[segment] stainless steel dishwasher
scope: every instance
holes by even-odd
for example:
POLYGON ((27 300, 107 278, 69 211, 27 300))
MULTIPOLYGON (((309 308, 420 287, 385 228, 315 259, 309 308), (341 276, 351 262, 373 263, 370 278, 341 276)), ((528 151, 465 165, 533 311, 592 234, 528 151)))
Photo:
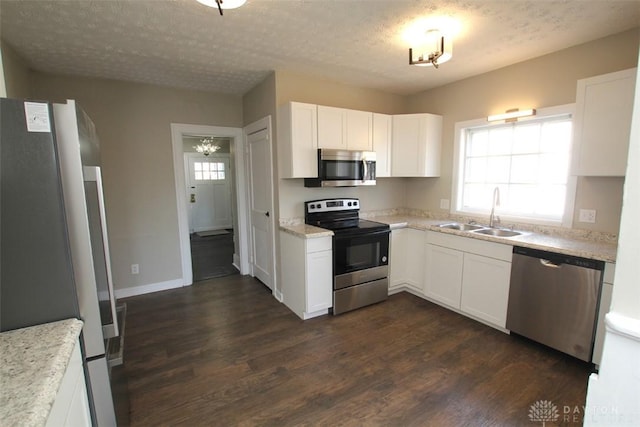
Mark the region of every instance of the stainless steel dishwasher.
POLYGON ((513 254, 506 328, 513 332, 574 356, 587 362, 591 361, 604 263, 605 262, 514 246, 513 254))

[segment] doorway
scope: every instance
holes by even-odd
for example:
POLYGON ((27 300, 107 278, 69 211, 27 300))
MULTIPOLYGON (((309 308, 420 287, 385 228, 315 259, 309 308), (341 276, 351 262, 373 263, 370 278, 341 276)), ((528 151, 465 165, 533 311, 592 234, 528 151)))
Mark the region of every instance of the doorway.
POLYGON ((232 140, 211 135, 204 136, 211 145, 215 148, 215 152, 204 154, 197 151, 195 147, 203 143, 203 136, 183 136, 184 166, 190 239, 192 273, 194 282, 236 274, 238 270, 233 264, 233 256, 235 252, 234 237, 234 225, 237 215, 231 201, 236 199, 234 183, 235 168, 231 166, 233 160, 230 145, 232 140))
MULTIPOLYGON (((171 124, 175 182, 176 188, 180 246, 182 263, 182 286, 188 286, 194 282, 194 272, 192 264, 193 255, 198 255, 192 252, 191 231, 202 233, 219 231, 219 236, 225 236, 227 249, 233 246, 233 266, 243 274, 249 274, 248 258, 247 229, 247 221, 245 216, 237 213, 245 212, 246 199, 243 139, 242 129, 225 127, 179 124, 171 124), (230 204, 231 210, 231 227, 227 230, 228 222, 215 225, 198 226, 204 230, 196 231, 194 226, 190 225, 190 202, 192 193, 187 191, 189 182, 189 164, 185 160, 185 151, 194 152, 193 146, 204 137, 213 137, 220 140, 227 139, 229 148, 227 170, 223 171, 227 174, 229 168, 232 172, 232 179, 228 184, 232 187, 230 204), (234 244, 229 246, 229 238, 234 244), (232 230, 227 234, 222 231, 232 230)), ((210 179, 212 170, 216 173, 216 178, 220 177, 220 163, 227 164, 223 161, 206 161, 199 164, 200 172, 204 170, 203 163, 207 163, 207 171, 210 179), (211 167, 209 163, 216 163, 211 167)), ((205 196, 195 193, 196 200, 205 196)), ((194 160, 193 168, 197 167, 194 160)))

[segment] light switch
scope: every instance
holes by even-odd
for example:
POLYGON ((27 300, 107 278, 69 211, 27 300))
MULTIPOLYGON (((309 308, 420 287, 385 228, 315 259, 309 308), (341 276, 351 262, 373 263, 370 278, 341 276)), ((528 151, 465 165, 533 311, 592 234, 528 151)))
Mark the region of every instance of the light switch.
POLYGON ((449 199, 440 199, 440 209, 443 209, 448 210, 450 207, 450 203, 449 199))

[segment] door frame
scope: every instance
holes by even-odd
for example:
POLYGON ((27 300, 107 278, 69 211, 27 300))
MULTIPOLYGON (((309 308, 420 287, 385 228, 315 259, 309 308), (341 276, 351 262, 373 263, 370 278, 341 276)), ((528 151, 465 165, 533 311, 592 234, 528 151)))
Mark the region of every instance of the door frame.
POLYGON ((188 217, 186 201, 186 186, 183 150, 183 136, 210 135, 230 138, 232 141, 231 145, 234 156, 236 196, 236 208, 238 224, 237 232, 239 247, 238 260, 234 259, 234 263, 239 269, 241 274, 249 274, 249 256, 248 225, 246 216, 241 213, 246 212, 247 190, 245 164, 245 149, 244 136, 242 128, 238 128, 214 126, 171 123, 171 128, 174 174, 174 179, 176 194, 176 202, 182 271, 182 286, 190 286, 193 282, 193 273, 192 269, 188 217))
MULTIPOLYGON (((276 233, 278 229, 276 226, 276 218, 280 216, 275 210, 275 186, 277 181, 274 178, 273 150, 272 123, 271 114, 248 125, 243 128, 243 135, 245 143, 245 161, 247 177, 245 198, 247 208, 245 218, 248 223, 248 232, 251 228, 250 189, 251 182, 249 178, 250 169, 248 152, 249 148, 247 143, 248 135, 264 130, 267 130, 267 137, 269 145, 269 172, 272 178, 269 196, 270 202, 270 217, 272 234, 271 236, 272 260, 272 293, 277 300, 282 301, 282 295, 278 280, 279 279, 277 267, 278 261, 278 256, 276 242, 276 233)), ((253 261, 251 252, 249 249, 253 247, 251 234, 249 231, 247 238, 249 257, 249 267, 251 270, 251 275, 254 276, 252 265, 253 261)))

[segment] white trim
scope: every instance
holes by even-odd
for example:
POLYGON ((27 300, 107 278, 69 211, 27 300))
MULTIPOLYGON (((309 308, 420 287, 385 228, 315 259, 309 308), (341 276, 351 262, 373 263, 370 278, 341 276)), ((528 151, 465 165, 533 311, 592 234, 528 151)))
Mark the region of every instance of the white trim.
POLYGON ((183 136, 192 135, 213 135, 221 137, 227 137, 232 139, 232 148, 235 160, 236 176, 235 184, 237 197, 238 229, 240 270, 240 274, 248 274, 249 269, 248 260, 248 231, 246 217, 240 213, 246 212, 246 191, 244 157, 244 142, 242 128, 237 128, 201 125, 180 124, 172 123, 171 128, 176 199, 176 205, 178 220, 182 273, 181 286, 187 286, 193 284, 193 275, 191 263, 191 254, 189 238, 189 230, 186 200, 186 190, 184 164, 183 136))
MULTIPOLYGON (((464 143, 463 138, 463 131, 467 128, 501 126, 505 124, 503 122, 487 123, 486 118, 457 122, 455 124, 454 137, 454 146, 452 176, 451 197, 452 202, 450 209, 450 213, 456 215, 489 215, 489 212, 469 211, 457 210, 461 203, 462 192, 461 189, 460 170, 461 158, 464 154, 462 148, 464 143)), ((546 220, 539 218, 517 217, 512 217, 504 214, 500 214, 501 222, 524 222, 534 224, 554 226, 560 226, 568 228, 572 228, 578 177, 571 175, 571 165, 568 170, 569 174, 566 186, 567 190, 565 202, 565 211, 561 221, 546 220)), ((565 104, 562 105, 537 109, 536 115, 519 119, 518 122, 523 122, 537 120, 546 117, 567 114, 571 115, 573 120, 575 117, 575 104, 565 104)), ((573 144, 573 138, 570 157, 571 159, 576 148, 573 144)))
MULTIPOLYGON (((278 282, 277 271, 277 263, 278 255, 276 251, 276 232, 279 228, 276 228, 276 219, 274 193, 274 188, 276 184, 273 172, 273 149, 272 126, 272 117, 269 115, 248 125, 243 128, 244 139, 247 140, 247 136, 263 130, 267 130, 267 136, 269 143, 269 171, 271 175, 270 204, 270 216, 272 235, 271 243, 272 247, 272 264, 271 268, 272 272, 271 276, 272 280, 272 293, 277 300, 282 301, 282 296, 278 282)), ((248 221, 249 229, 251 224, 251 209, 248 208, 246 217, 248 221)), ((250 192, 246 191, 246 206, 250 207, 250 192)), ((249 174, 250 172, 247 167, 246 175, 247 189, 250 184, 249 174)), ((250 244, 250 232, 247 240, 250 244)), ((247 161, 249 160, 247 155, 247 161)))
POLYGON ((627 338, 636 341, 640 342, 640 319, 632 318, 616 312, 610 312, 605 315, 605 323, 607 332, 613 333, 627 338))
POLYGON ((119 289, 115 289, 115 295, 117 299, 157 292, 166 290, 179 288, 183 286, 183 280, 181 279, 172 280, 158 283, 137 286, 119 289))

